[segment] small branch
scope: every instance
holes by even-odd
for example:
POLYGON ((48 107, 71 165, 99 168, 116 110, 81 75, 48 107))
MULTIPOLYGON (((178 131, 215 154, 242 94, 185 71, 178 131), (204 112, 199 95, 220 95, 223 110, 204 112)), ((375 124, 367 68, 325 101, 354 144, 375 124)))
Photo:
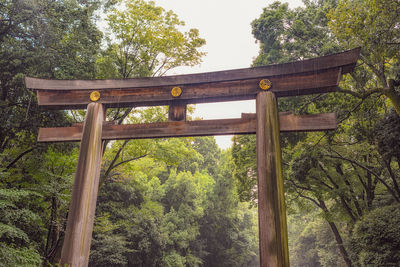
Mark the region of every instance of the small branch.
POLYGON ((121 147, 118 150, 116 154, 110 164, 104 175, 103 181, 104 180, 106 179, 113 168, 113 167, 115 164, 115 163, 119 157, 123 149, 127 144, 129 141, 130 140, 125 140, 121 147))
POLYGON ((117 124, 120 124, 118 125, 122 124, 123 121, 129 114, 133 109, 134 108, 130 108, 126 109, 124 113, 118 120, 117 124))
POLYGON ((296 184, 293 180, 289 180, 289 182, 290 182, 294 185, 296 193, 301 197, 308 200, 312 202, 317 206, 321 208, 320 204, 314 199, 303 194, 298 190, 299 188, 307 191, 311 191, 312 190, 304 187, 302 187, 296 184))
POLYGON ((390 164, 390 162, 386 161, 383 157, 382 159, 383 161, 386 166, 387 169, 392 180, 394 188, 399 196, 400 196, 400 189, 398 184, 397 181, 395 174, 394 174, 390 164))
POLYGON ((368 66, 375 75, 379 78, 381 77, 381 74, 379 70, 373 65, 369 63, 368 62, 368 61, 361 52, 360 57, 360 59, 368 66))
POLYGON ((318 95, 312 98, 304 104, 301 108, 299 112, 300 114, 304 112, 304 111, 307 107, 308 105, 313 103, 317 101, 315 100, 317 100, 325 94, 318 94, 318 95))
POLYGON ((359 163, 351 159, 346 158, 338 154, 338 156, 330 155, 323 155, 328 157, 335 158, 345 160, 352 163, 361 168, 365 170, 373 175, 386 187, 389 192, 394 198, 397 202, 400 202, 400 200, 393 190, 390 187, 377 173, 367 167, 366 167, 359 163))
POLYGON ((321 185, 325 186, 326 187, 330 190, 334 190, 334 188, 324 182, 317 178, 311 175, 309 177, 314 180, 321 185))
POLYGON ((145 154, 137 157, 122 161, 114 165, 111 169, 113 169, 121 165, 122 164, 132 161, 140 159, 147 156, 149 154, 145 154))
MULTIPOLYGON (((340 124, 344 121, 349 118, 352 113, 361 106, 361 105, 364 101, 364 99, 361 99, 361 100, 351 111, 347 112, 346 116, 337 123, 340 124)), ((317 146, 321 141, 324 138, 328 135, 328 132, 324 132, 324 133, 313 145, 313 147, 317 146)))
POLYGON ((330 175, 329 176, 328 170, 326 170, 320 162, 318 164, 321 169, 325 174, 327 177, 338 191, 338 194, 341 202, 343 206, 349 215, 352 221, 356 223, 356 219, 351 208, 350 207, 349 203, 347 201, 348 198, 342 193, 339 186, 330 175))
POLYGON ((351 90, 340 88, 342 87, 338 87, 337 92, 347 94, 349 94, 353 96, 364 100, 365 99, 371 95, 375 93, 383 93, 384 91, 384 89, 382 88, 376 88, 370 89, 364 92, 365 93, 359 93, 351 90))
POLYGON ((25 151, 20 154, 12 161, 6 166, 5 170, 7 170, 12 167, 12 166, 16 164, 16 162, 22 158, 22 157, 31 152, 36 148, 36 147, 37 146, 33 147, 25 151))

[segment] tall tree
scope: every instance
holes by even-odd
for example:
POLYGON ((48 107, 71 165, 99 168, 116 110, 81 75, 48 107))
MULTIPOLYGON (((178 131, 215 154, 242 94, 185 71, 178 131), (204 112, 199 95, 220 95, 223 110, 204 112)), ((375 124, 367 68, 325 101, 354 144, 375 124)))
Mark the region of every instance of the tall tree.
POLYGON ((365 1, 357 0, 340 0, 337 7, 328 13, 329 23, 330 28, 337 38, 341 46, 345 48, 360 46, 362 47, 361 60, 364 69, 362 75, 353 75, 355 81, 350 87, 342 91, 360 97, 366 97, 371 94, 375 93, 382 94, 390 100, 399 116, 400 116, 400 77, 399 73, 400 67, 399 63, 400 55, 400 32, 399 28, 400 20, 400 6, 397 0, 380 0, 376 1, 370 0, 365 1), (365 75, 368 79, 366 82, 365 75))
POLYGON ((169 70, 181 66, 191 66, 199 64, 204 53, 197 50, 205 44, 205 40, 199 37, 199 33, 197 29, 190 29, 186 32, 181 30, 185 23, 178 19, 177 15, 172 11, 166 11, 161 7, 156 6, 154 1, 136 0, 134 1, 121 1, 121 3, 109 11, 107 18, 110 34, 107 39, 108 47, 103 56, 99 59, 98 64, 99 76, 102 78, 122 78, 156 76, 160 76, 164 74, 169 70))
MULTIPOLYGON (((164 75, 167 71, 180 66, 192 66, 201 62, 201 58, 205 53, 198 50, 205 44, 205 40, 199 37, 198 29, 181 30, 184 24, 173 11, 166 11, 162 8, 155 5, 154 1, 137 0, 133 1, 118 1, 117 5, 109 9, 107 15, 107 20, 110 33, 107 37, 107 48, 97 60, 97 78, 127 78, 157 76, 164 75)), ((131 114, 132 108, 108 110, 109 119, 121 124, 125 119, 135 121, 135 115, 131 114)), ((113 169, 128 141, 126 141, 116 151, 108 169, 113 169)), ((167 110, 158 107, 158 117, 151 120, 147 117, 147 122, 162 121, 166 119, 167 110)), ((107 178, 108 172, 106 171, 103 179, 107 178)), ((149 112, 152 116, 157 113, 149 112)))
POLYGON ((66 79, 79 78, 94 78, 95 70, 94 65, 100 46, 102 34, 96 27, 94 13, 99 6, 99 1, 78 1, 74 0, 56 1, 35 0, 29 1, 23 0, 11 1, 0 1, 0 124, 0 150, 2 179, 0 185, 5 195, 16 195, 11 199, 3 198, 9 204, 7 213, 14 213, 13 220, 9 215, 4 224, 14 224, 21 239, 15 242, 8 239, 2 245, 3 255, 8 258, 0 261, 7 265, 24 266, 40 265, 40 262, 53 262, 61 243, 65 217, 69 199, 69 187, 71 180, 70 166, 74 164, 74 152, 70 146, 57 146, 50 149, 45 145, 36 144, 37 129, 42 126, 56 126, 69 123, 65 112, 40 110, 33 92, 26 90, 23 80, 25 75, 37 77, 66 79), (27 197, 37 194, 41 197, 27 197), (17 213, 26 213, 22 217, 17 213))
POLYGON ((26 148, 21 143, 33 143, 32 136, 41 125, 58 125, 65 123, 62 112, 47 112, 39 111, 34 94, 25 89, 23 82, 24 75, 48 78, 93 78, 95 59, 100 45, 101 35, 94 24, 93 13, 98 4, 94 1, 83 3, 74 0, 62 1, 44 1, 40 0, 28 1, 18 0, 20 1, 1 1, 1 14, 0 65, 1 71, 0 75, 1 105, 0 121, 2 126, 0 130, 0 152, 11 146, 16 146, 15 142, 21 144, 22 153, 31 147, 26 148))
MULTIPOLYGON (((260 54, 253 64, 257 65, 279 63, 309 58, 363 45, 361 56, 362 62, 351 76, 345 77, 338 94, 320 95, 280 100, 279 105, 282 110, 294 109, 297 113, 311 113, 331 111, 337 111, 340 124, 336 133, 294 134, 282 135, 287 195, 289 203, 300 206, 299 201, 290 201, 301 197, 318 208, 330 227, 344 261, 349 267, 354 264, 350 256, 347 236, 351 233, 352 226, 378 205, 385 205, 377 194, 384 192, 385 198, 390 202, 398 202, 397 190, 399 177, 395 154, 383 148, 391 142, 396 143, 397 129, 393 124, 384 122, 393 120, 392 115, 382 120, 389 111, 391 106, 396 107, 397 82, 395 77, 398 59, 396 47, 399 39, 398 26, 398 4, 393 1, 337 1, 304 1, 304 6, 293 10, 288 8, 287 4, 276 2, 265 8, 263 14, 252 23, 254 36, 261 42, 260 54), (365 21, 369 21, 372 27, 368 26, 365 21), (377 141, 381 148, 376 147, 377 141), (383 36, 378 37, 377 32, 383 36)), ((254 198, 253 189, 256 183, 254 165, 255 144, 253 138, 235 137, 233 156, 236 165, 235 172, 241 194, 245 199, 254 198)))

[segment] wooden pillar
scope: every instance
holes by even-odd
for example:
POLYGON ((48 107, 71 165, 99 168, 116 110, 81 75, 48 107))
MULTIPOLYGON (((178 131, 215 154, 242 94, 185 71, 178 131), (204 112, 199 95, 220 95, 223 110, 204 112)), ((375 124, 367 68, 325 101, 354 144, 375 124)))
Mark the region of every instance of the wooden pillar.
POLYGON ((280 144, 280 137, 279 120, 276 99, 274 93, 268 91, 264 92, 259 92, 256 99, 257 124, 256 128, 257 142, 258 199, 259 233, 260 267, 289 267, 286 215, 283 185, 282 166, 282 160, 280 144))
POLYGON ((71 203, 70 204, 66 231, 61 256, 61 266, 68 265, 66 266, 80 267, 87 266, 88 264, 95 212, 98 189, 102 154, 102 127, 104 119, 104 112, 102 104, 98 103, 90 103, 87 108, 87 112, 83 128, 83 135, 81 140, 79 157, 73 186, 71 203))
POLYGON ((179 103, 172 103, 169 105, 169 109, 168 120, 171 121, 185 121, 186 119, 186 113, 187 107, 185 103, 181 103, 177 102, 179 103))

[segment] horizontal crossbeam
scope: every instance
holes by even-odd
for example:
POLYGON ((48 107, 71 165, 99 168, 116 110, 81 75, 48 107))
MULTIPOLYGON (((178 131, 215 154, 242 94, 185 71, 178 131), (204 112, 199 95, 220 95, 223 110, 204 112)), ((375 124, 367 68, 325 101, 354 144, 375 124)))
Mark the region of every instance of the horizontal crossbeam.
POLYGON ((188 103, 186 104, 255 99, 257 93, 261 90, 259 84, 261 79, 269 79, 272 85, 270 89, 278 97, 330 92, 336 89, 341 74, 350 72, 358 59, 359 48, 341 53, 297 62, 252 68, 195 74, 145 78, 112 80, 49 80, 26 77, 26 87, 37 91, 39 105, 55 109, 73 109, 86 108, 87 104, 91 102, 90 95, 95 89, 100 95, 97 101, 108 107, 130 107, 164 105, 170 105, 177 101, 188 103), (171 95, 172 87, 180 87, 182 92, 178 95, 171 95))
MULTIPOLYGON (((191 121, 165 122, 158 123, 138 124, 116 125, 109 123, 103 123, 102 140, 132 139, 157 138, 174 137, 199 136, 222 135, 245 134, 254 134, 256 131, 256 114, 243 114, 242 118, 236 119, 205 120, 191 121)), ((307 131, 323 131, 336 129, 337 124, 335 113, 331 113, 312 115, 294 115, 291 113, 279 113, 280 132, 307 131)), ((39 128, 38 142, 57 142, 80 141, 82 136, 82 124, 69 127, 43 128, 39 128)))
MULTIPOLYGON (((103 104, 107 107, 150 106, 169 105, 176 101, 184 101, 188 104, 212 102, 255 99, 256 95, 260 90, 259 83, 261 79, 251 79, 249 80, 243 80, 224 82, 218 82, 180 86, 182 93, 178 98, 172 96, 171 91, 172 87, 167 86, 151 88, 118 89, 110 90, 111 89, 97 90, 100 94, 100 98, 99 102, 103 104)), ((298 95, 316 93, 323 93, 335 91, 340 77, 340 69, 333 69, 322 72, 301 74, 293 76, 282 76, 269 78, 272 84, 271 90, 278 96, 298 95)), ((63 109, 86 108, 87 104, 91 102, 90 98, 90 94, 93 90, 73 90, 68 91, 37 91, 39 105, 49 108, 63 109)))

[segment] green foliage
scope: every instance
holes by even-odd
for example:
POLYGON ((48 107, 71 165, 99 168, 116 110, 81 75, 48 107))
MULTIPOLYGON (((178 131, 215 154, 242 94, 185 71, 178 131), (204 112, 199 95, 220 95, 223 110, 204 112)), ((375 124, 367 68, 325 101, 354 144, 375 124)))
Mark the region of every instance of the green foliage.
POLYGON ((260 17, 252 22, 252 32, 254 36, 261 44, 261 48, 260 53, 253 64, 257 66, 294 61, 333 53, 339 51, 339 46, 333 40, 327 29, 327 25, 328 21, 325 15, 326 11, 335 6, 335 1, 304 1, 306 8, 289 9, 288 4, 286 3, 275 2, 264 9, 260 17))
POLYGON ((389 162, 393 159, 400 163, 400 117, 393 111, 380 121, 375 127, 375 137, 377 144, 379 153, 381 154, 383 158, 389 162))
POLYGON ((396 41, 400 33, 397 25, 400 21, 400 7, 397 1, 393 0, 379 0, 375 1, 369 0, 340 0, 338 4, 337 8, 332 10, 328 13, 329 25, 336 37, 347 47, 362 47, 369 59, 371 63, 378 64, 382 61, 382 57, 395 58, 399 59, 400 53, 396 44, 396 41))
POLYGON ((341 258, 332 233, 324 219, 316 215, 315 209, 306 214, 292 214, 289 218, 288 222, 289 226, 290 254, 291 266, 297 267, 344 266, 345 264, 341 258))
MULTIPOLYGON (((6 1, 0 2, 0 64, 1 110, 0 149, 2 178, 0 200, 0 263, 9 266, 34 266, 55 264, 59 261, 78 150, 76 145, 36 145, 36 128, 63 125, 84 119, 84 111, 62 112, 45 112, 39 109, 33 92, 27 91, 23 84, 24 75, 49 78, 73 79, 136 77, 161 75, 176 66, 191 66, 199 63, 204 53, 199 50, 205 43, 196 29, 183 30, 184 23, 171 11, 166 11, 148 1, 105 1, 104 6, 110 31, 103 49, 100 45, 102 34, 97 28, 95 15, 101 7, 99 1, 6 1)), ((257 261, 257 247, 254 213, 236 201, 235 188, 227 171, 222 176, 218 168, 222 155, 213 138, 172 139, 120 141, 108 142, 101 173, 102 177, 90 261, 92 266, 200 266, 230 260, 232 264, 253 266, 257 261), (227 220, 224 228, 210 228, 205 224, 220 225, 227 220), (212 240, 222 240, 217 247, 207 243, 212 240)), ((112 121, 132 123, 166 121, 168 110, 165 106, 146 109, 108 109, 107 114, 112 121)))
POLYGON ((0 243, 0 259, 2 266, 19 266, 23 267, 36 266, 41 266, 42 260, 38 251, 32 248, 15 248, 11 246, 0 243))
MULTIPOLYGON (((214 189, 209 192, 207 209, 205 209, 205 215, 202 219, 200 228, 200 232, 205 244, 205 250, 207 254, 204 262, 204 266, 258 266, 258 233, 255 209, 248 209, 248 203, 240 203, 232 174, 233 164, 230 150, 220 153, 218 169, 214 167, 214 172, 216 172, 214 189)), ((212 149, 209 153, 214 154, 212 149)), ((213 151, 217 151, 216 147, 213 151)))
POLYGON ((400 245, 400 235, 400 218, 398 215, 400 212, 400 205, 398 204, 378 208, 367 214, 355 225, 353 234, 351 240, 355 261, 362 266, 396 266, 400 261, 400 253, 399 249, 400 245))
POLYGON ((332 31, 337 37, 341 45, 346 48, 358 46, 362 47, 361 59, 364 64, 363 68, 365 69, 363 76, 355 77, 356 87, 364 87, 361 93, 367 96, 372 93, 377 92, 383 93, 390 101, 396 110, 397 114, 400 115, 400 94, 399 87, 400 83, 399 66, 400 53, 398 48, 400 32, 397 25, 400 23, 400 18, 399 14, 400 8, 397 0, 362 1, 356 0, 352 1, 348 0, 338 1, 338 8, 331 10, 328 14, 328 18, 330 19, 329 26, 332 31), (367 78, 373 83, 368 83, 365 79, 367 74, 367 78))
POLYGON ((127 249, 127 241, 125 237, 120 235, 115 235, 105 232, 107 233, 98 233, 92 242, 91 260, 96 263, 96 266, 125 266, 128 262, 124 254, 131 252, 131 250, 127 249))
POLYGON ((256 137, 253 135, 243 135, 241 136, 234 136, 233 141, 232 153, 232 157, 234 162, 233 169, 234 167, 233 176, 237 182, 238 186, 238 190, 239 196, 242 201, 253 201, 257 198, 257 194, 255 188, 257 184, 257 174, 256 151, 256 137))
POLYGON ((39 252, 39 245, 34 241, 36 236, 42 234, 43 229, 36 227, 41 227, 41 224, 39 216, 30 210, 29 207, 25 207, 25 203, 30 201, 40 196, 36 193, 24 190, 8 189, 0 188, 0 261, 3 266, 25 266, 40 265, 42 261, 39 252))
POLYGON ((212 137, 199 138, 152 140, 147 143, 157 152, 159 146, 164 150, 163 155, 170 155, 163 159, 158 152, 150 153, 145 157, 118 166, 100 189, 90 264, 94 266, 242 266, 256 266, 258 261, 257 252, 257 235, 255 213, 247 208, 247 204, 238 204, 234 184, 228 166, 230 161, 229 154, 221 154, 212 137), (180 159, 180 153, 188 156, 176 161, 169 160, 175 155, 180 159), (208 170, 216 176, 209 176, 208 170), (207 155, 209 150, 211 156, 207 155))
MULTIPOLYGON (((252 23, 254 35, 262 47, 254 65, 270 64, 315 57, 362 45, 361 62, 353 73, 341 81, 339 94, 280 99, 280 110, 294 109, 296 113, 309 114, 337 111, 340 124, 335 134, 307 133, 282 135, 282 142, 286 192, 290 222, 297 218, 299 226, 291 227, 291 254, 293 266, 321 266, 350 265, 346 255, 350 254, 354 265, 385 265, 398 263, 398 204, 400 197, 400 177, 398 116, 389 110, 393 106, 399 114, 399 4, 393 0, 366 1, 342 0, 337 1, 305 1, 303 7, 291 10, 288 5, 276 2, 264 9, 263 14, 252 23)), ((0 1, 0 150, 2 179, 0 185, 0 263, 6 266, 33 266, 56 263, 59 259, 77 156, 77 145, 36 145, 37 127, 64 125, 83 118, 84 112, 44 112, 38 109, 33 92, 27 91, 22 83, 24 75, 57 79, 146 77, 161 75, 174 67, 199 63, 203 54, 199 50, 205 43, 196 29, 183 30, 184 23, 171 11, 166 11, 151 1, 104 1, 109 30, 104 46, 100 46, 103 33, 95 26, 96 14, 99 10, 101 1, 43 1, 5 1, 0 1)), ((233 149, 223 153, 217 147, 213 138, 194 138, 120 141, 108 142, 106 146, 90 262, 91 266, 258 266, 256 211, 240 201, 256 200, 256 164, 254 136, 235 137, 233 149)), ((146 109, 109 109, 106 114, 111 120, 130 123, 166 121, 168 110, 165 106, 146 109)))
MULTIPOLYGON (((348 255, 355 249, 348 244, 355 223, 362 223, 362 217, 376 207, 384 207, 394 201, 399 203, 399 166, 397 148, 399 141, 397 130, 399 109, 398 70, 399 55, 398 44, 400 33, 398 29, 399 14, 397 1, 371 1, 345 0, 340 1, 304 1, 304 6, 291 10, 287 4, 276 2, 266 7, 260 17, 253 21, 252 25, 254 37, 260 42, 260 53, 254 62, 255 66, 310 58, 362 46, 359 64, 351 75, 344 76, 340 84, 339 93, 335 94, 288 98, 279 100, 279 106, 282 111, 292 110, 301 114, 310 114, 337 111, 339 124, 337 131, 332 133, 282 134, 282 145, 286 195, 289 217, 300 216, 303 220, 309 212, 316 216, 302 226, 304 231, 298 229, 291 232, 291 261, 300 266, 339 266, 336 254, 340 253, 343 261, 341 264, 349 266, 356 264, 354 256, 352 261, 348 255), (321 220, 325 220, 333 234, 328 236, 315 225, 321 225, 321 220), (397 114, 389 110, 392 105, 396 109, 397 114), (310 253, 307 259, 302 255, 310 253)), ((255 138, 235 137, 232 153, 235 165, 235 176, 241 197, 245 199, 255 199, 255 138)))
POLYGON ((50 126, 59 126, 67 123, 62 112, 46 111, 39 110, 36 99, 33 92, 26 90, 23 80, 25 75, 39 77, 64 79, 79 78, 94 78, 94 65, 101 39, 101 32, 94 26, 93 13, 97 5, 96 1, 81 3, 75 0, 59 1, 51 1, 39 0, 27 1, 23 0, 15 1, 3 0, 0 4, 0 118, 0 132, 0 152, 7 148, 30 148, 34 143, 38 127, 45 125, 50 126))
POLYGON ((186 32, 181 32, 181 27, 184 26, 184 22, 178 19, 177 15, 171 11, 166 11, 162 8, 157 6, 152 1, 136 0, 134 1, 121 1, 121 3, 109 11, 107 18, 109 28, 112 34, 108 37, 108 47, 103 56, 98 59, 98 75, 102 78, 117 78, 140 77, 155 76, 162 75, 172 68, 185 65, 192 66, 198 64, 204 53, 197 50, 205 44, 205 40, 199 37, 199 33, 197 29, 191 29, 186 32))

